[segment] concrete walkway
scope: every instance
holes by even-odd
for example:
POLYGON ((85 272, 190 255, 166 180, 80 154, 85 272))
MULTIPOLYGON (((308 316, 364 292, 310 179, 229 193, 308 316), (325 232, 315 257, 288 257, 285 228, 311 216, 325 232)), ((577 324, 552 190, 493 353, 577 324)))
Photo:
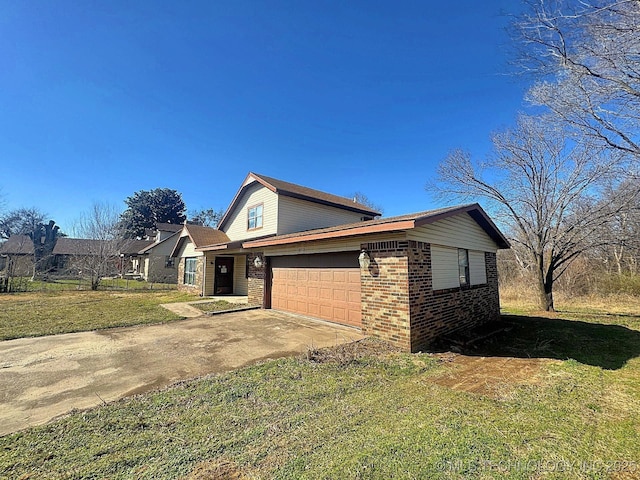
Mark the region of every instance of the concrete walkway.
POLYGON ((0 436, 28 427, 44 423, 74 409, 84 409, 171 384, 183 379, 232 370, 261 360, 298 354, 311 347, 326 347, 363 338, 358 330, 278 312, 258 309, 208 316, 162 324, 4 341, 0 342, 0 436))

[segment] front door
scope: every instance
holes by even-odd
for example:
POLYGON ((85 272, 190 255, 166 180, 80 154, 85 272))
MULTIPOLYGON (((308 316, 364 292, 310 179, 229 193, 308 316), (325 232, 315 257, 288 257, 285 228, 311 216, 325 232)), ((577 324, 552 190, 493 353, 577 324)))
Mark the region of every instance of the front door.
POLYGON ((233 294, 233 273, 234 257, 215 257, 215 286, 214 291, 216 295, 225 294, 233 294))

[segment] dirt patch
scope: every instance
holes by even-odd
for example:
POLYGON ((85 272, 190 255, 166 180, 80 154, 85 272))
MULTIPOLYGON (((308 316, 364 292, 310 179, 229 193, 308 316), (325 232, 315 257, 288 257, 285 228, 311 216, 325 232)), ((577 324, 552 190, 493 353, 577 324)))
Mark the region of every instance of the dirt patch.
POLYGON ((539 373, 542 367, 552 361, 538 358, 529 359, 506 357, 479 357, 469 356, 452 353, 433 354, 443 362, 452 364, 443 375, 430 380, 437 384, 455 390, 487 396, 498 399, 507 397, 516 387, 523 385, 533 385, 539 382, 539 373))
POLYGON ((341 365, 345 365, 356 362, 361 359, 367 357, 377 357, 382 358, 388 355, 401 352, 402 350, 384 341, 369 337, 346 344, 342 344, 326 348, 311 348, 300 358, 315 363, 337 363, 341 365))

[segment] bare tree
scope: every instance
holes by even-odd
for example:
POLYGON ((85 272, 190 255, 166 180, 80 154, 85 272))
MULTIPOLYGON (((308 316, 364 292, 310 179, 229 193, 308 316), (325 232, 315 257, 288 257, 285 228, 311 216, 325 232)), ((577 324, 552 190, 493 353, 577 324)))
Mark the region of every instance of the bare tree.
MULTIPOLYGON (((608 242, 596 254, 608 268, 609 274, 613 271, 619 275, 629 274, 635 276, 638 272, 638 264, 640 260, 640 197, 633 202, 629 203, 626 207, 615 214, 611 222, 605 225, 598 234, 600 238, 606 238, 608 242)), ((634 188, 634 178, 620 184, 615 188, 610 188, 604 193, 603 202, 615 202, 617 197, 634 188)))
POLYGON ((353 201, 370 208, 378 212, 383 213, 383 208, 379 205, 375 204, 367 195, 361 192, 357 191, 352 194, 347 196, 347 198, 352 198, 353 201))
POLYGON ((39 226, 44 223, 46 214, 35 207, 29 208, 20 208, 9 211, 0 218, 0 238, 7 239, 13 235, 28 235, 38 229, 39 226))
POLYGON ((120 259, 120 251, 129 240, 124 239, 120 227, 120 213, 112 205, 97 202, 93 204, 90 210, 82 215, 77 222, 74 232, 76 237, 83 242, 77 242, 77 251, 72 260, 72 266, 82 274, 90 278, 92 290, 97 290, 103 278, 117 272, 117 266, 120 259))
POLYGON ((218 223, 221 219, 224 214, 224 210, 215 210, 212 208, 208 208, 210 209, 193 210, 189 212, 189 218, 188 223, 198 225, 212 227, 212 228, 216 227, 218 223))
POLYGON ((606 149, 569 142, 561 129, 545 118, 521 116, 515 128, 493 135, 494 154, 484 163, 475 166, 468 154, 460 150, 452 152, 438 168, 438 182, 427 188, 434 188, 442 194, 460 197, 486 199, 492 203, 500 220, 508 226, 508 234, 519 255, 527 256, 525 262, 535 271, 541 307, 546 310, 554 310, 553 285, 577 256, 607 240, 595 234, 640 195, 640 185, 635 182, 633 186, 609 201, 601 201, 601 195, 606 183, 616 182, 624 163, 624 156, 606 149))
POLYGON ((535 104, 546 106, 583 138, 595 140, 610 148, 632 154, 640 161, 640 19, 640 0, 530 0, 528 10, 514 25, 522 48, 521 63, 527 71, 532 71, 541 78, 528 92, 528 99, 535 104))

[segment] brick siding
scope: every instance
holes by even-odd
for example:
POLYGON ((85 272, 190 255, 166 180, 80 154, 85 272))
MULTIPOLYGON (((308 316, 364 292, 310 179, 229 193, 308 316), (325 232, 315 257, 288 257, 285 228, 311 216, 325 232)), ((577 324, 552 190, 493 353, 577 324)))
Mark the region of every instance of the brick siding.
POLYGON ((248 272, 247 276, 248 298, 248 303, 251 305, 264 305, 264 291, 266 267, 266 260, 262 252, 253 252, 248 254, 247 262, 248 272), (263 263, 262 267, 258 268, 254 265, 255 258, 258 256, 262 257, 263 263))
POLYGON ((372 261, 369 271, 361 270, 363 333, 384 339, 402 348, 412 352, 423 350, 438 336, 448 334, 457 330, 474 326, 499 317, 499 305, 496 258, 495 253, 485 252, 485 261, 487 276, 487 284, 433 291, 432 286, 430 244, 413 241, 393 241, 363 244, 362 248, 368 251, 372 261))
POLYGON ((408 288, 407 241, 389 241, 363 244, 362 248, 369 252, 371 259, 371 264, 368 269, 361 268, 361 287, 362 329, 364 334, 384 339, 393 343, 406 350, 410 350, 410 316, 408 288))
POLYGON ((188 285, 184 284, 185 258, 180 258, 178 265, 178 290, 185 291, 196 294, 202 294, 203 278, 205 256, 200 256, 202 257, 197 257, 195 281, 195 285, 188 285))
POLYGON ((409 242, 412 244, 409 250, 411 325, 411 340, 412 352, 424 349, 437 337, 481 324, 499 318, 499 300, 497 283, 496 253, 485 252, 485 260, 487 284, 433 291, 431 281, 430 245, 419 242, 409 242))

